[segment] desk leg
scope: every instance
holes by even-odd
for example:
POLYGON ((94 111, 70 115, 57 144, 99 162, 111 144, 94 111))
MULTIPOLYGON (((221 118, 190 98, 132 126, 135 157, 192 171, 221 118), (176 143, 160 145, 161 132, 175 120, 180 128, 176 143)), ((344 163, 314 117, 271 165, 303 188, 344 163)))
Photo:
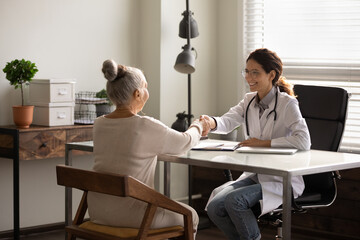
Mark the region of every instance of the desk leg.
POLYGON ((170 197, 170 162, 164 162, 164 195, 168 197, 170 197))
POLYGON ((19 159, 18 157, 13 160, 13 211, 14 217, 13 215, 14 224, 13 222, 14 228, 14 239, 16 240, 20 239, 20 196, 19 169, 19 159))
MULTIPOLYGON (((65 226, 67 226, 71 224, 72 220, 72 189, 68 187, 65 187, 65 226)), ((65 148, 65 165, 73 166, 72 165, 72 151, 67 145, 65 148)))
POLYGON ((287 240, 292 238, 291 237, 291 200, 292 196, 291 185, 291 176, 287 174, 287 175, 283 177, 283 216, 282 214, 283 221, 282 225, 283 229, 283 239, 287 240))
POLYGON ((193 206, 192 194, 193 192, 192 175, 192 167, 190 164, 188 167, 188 204, 189 206, 193 206))
POLYGON ((19 160, 20 162, 19 149, 19 133, 17 130, 14 136, 14 148, 13 169, 13 219, 14 231, 13 235, 15 240, 21 239, 20 238, 20 168, 19 164, 20 166, 19 160))

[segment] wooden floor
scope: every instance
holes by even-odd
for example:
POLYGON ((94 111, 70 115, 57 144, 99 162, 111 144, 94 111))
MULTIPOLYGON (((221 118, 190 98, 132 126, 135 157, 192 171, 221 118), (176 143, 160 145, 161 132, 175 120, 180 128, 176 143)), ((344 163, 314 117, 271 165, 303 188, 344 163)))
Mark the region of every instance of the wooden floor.
MULTIPOLYGON (((65 234, 63 230, 56 230, 50 232, 38 234, 32 234, 25 236, 21 236, 21 239, 32 240, 64 240, 65 238, 65 234)), ((209 226, 211 227, 205 229, 199 230, 198 231, 196 238, 196 240, 226 240, 226 237, 214 226, 209 226)), ((262 236, 262 240, 275 240, 276 230, 275 228, 262 228, 261 231, 262 236)), ((305 236, 297 234, 292 234, 292 239, 295 240, 328 240, 324 238, 315 238, 307 236, 305 236)))

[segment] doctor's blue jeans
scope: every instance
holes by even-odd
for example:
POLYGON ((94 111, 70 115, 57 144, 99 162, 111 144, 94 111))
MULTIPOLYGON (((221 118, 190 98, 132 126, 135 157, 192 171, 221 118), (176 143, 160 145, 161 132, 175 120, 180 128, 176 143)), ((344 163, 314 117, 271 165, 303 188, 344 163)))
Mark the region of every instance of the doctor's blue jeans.
POLYGON ((226 236, 229 240, 257 240, 261 238, 261 236, 256 217, 251 209, 254 206, 262 199, 262 194, 261 185, 248 178, 241 181, 235 182, 225 188, 216 195, 209 204, 207 208, 207 212, 209 217, 213 222, 226 236))

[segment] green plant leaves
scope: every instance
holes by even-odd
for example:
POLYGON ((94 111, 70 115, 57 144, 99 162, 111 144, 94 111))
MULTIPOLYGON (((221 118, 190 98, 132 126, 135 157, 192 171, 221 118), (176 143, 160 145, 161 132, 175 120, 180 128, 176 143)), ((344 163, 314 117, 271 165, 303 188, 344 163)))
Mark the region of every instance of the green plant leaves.
MULTIPOLYGON (((13 85, 15 89, 21 88, 22 91, 22 84, 28 82, 30 82, 35 75, 38 71, 38 70, 35 64, 30 61, 22 59, 22 60, 15 59, 15 60, 9 62, 8 61, 3 71, 6 75, 6 79, 8 79, 11 85, 13 85)), ((22 98, 22 105, 24 105, 23 95, 23 91, 21 92, 22 98)))
POLYGON ((26 82, 30 82, 38 70, 35 64, 30 61, 27 61, 23 59, 21 60, 16 59, 12 61, 7 63, 7 64, 3 70, 4 73, 6 73, 6 77, 10 82, 10 84, 15 86, 15 90, 16 89, 22 84, 26 82))

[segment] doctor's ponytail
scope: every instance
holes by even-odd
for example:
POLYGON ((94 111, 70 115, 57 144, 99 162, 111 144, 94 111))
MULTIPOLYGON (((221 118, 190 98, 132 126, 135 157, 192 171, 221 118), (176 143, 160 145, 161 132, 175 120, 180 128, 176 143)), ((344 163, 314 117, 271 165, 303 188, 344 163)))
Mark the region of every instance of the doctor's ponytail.
POLYGON ((276 74, 272 82, 273 85, 279 87, 280 91, 282 92, 286 92, 289 96, 294 96, 293 85, 287 81, 285 77, 281 75, 283 70, 283 65, 281 60, 276 53, 265 48, 261 48, 256 50, 251 53, 250 54, 246 61, 246 62, 251 59, 255 60, 256 62, 260 64, 265 71, 266 73, 270 73, 273 69, 274 70, 276 74))
POLYGON ((285 92, 289 95, 291 96, 295 96, 293 89, 293 85, 288 81, 286 79, 284 76, 280 76, 280 77, 274 84, 274 79, 273 81, 273 85, 278 86, 281 92, 285 92))

